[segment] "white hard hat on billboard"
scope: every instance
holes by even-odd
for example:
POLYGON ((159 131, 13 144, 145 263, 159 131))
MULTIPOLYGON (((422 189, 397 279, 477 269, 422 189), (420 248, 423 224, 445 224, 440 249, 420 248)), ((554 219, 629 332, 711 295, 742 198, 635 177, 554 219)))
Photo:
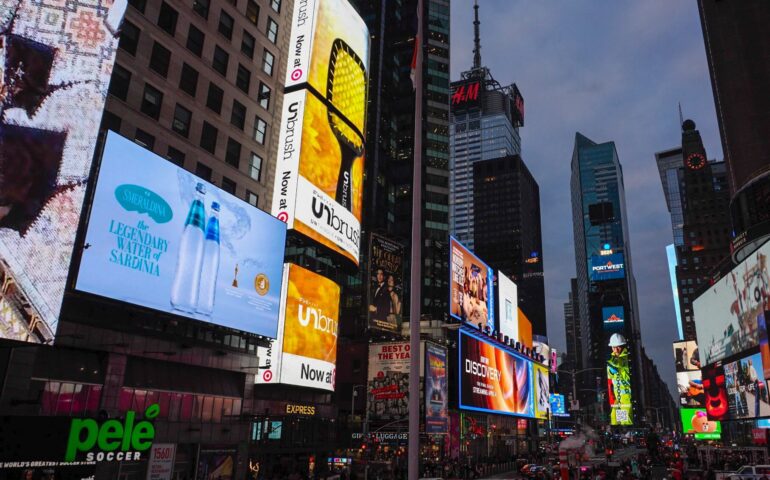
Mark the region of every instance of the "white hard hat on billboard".
POLYGON ((620 333, 615 333, 610 337, 609 346, 612 347, 619 347, 627 344, 626 340, 623 335, 619 334, 620 333))

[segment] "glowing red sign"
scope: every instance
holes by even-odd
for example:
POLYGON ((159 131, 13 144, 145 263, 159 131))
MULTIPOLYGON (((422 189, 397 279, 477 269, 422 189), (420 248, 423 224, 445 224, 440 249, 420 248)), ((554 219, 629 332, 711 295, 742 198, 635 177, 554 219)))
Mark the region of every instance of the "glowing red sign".
POLYGON ((463 104, 469 101, 477 101, 478 99, 480 87, 480 82, 476 82, 472 83, 457 86, 453 91, 451 105, 458 105, 463 104))

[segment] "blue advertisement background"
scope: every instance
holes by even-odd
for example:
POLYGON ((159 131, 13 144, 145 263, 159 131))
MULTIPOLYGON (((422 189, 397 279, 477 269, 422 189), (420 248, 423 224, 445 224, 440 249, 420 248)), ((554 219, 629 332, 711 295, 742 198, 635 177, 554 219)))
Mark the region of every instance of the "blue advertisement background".
POLYGON ((603 322, 605 325, 605 329, 609 325, 617 326, 618 328, 622 328, 624 324, 624 310, 622 306, 613 306, 611 307, 602 307, 602 314, 603 322), (610 321, 610 319, 613 315, 621 320, 610 321))
POLYGON ((76 286, 78 290, 154 309, 273 338, 277 333, 286 227, 283 222, 208 183, 113 132, 109 132, 105 146, 85 241, 90 246, 84 249, 76 286), (173 309, 170 302, 170 294, 176 269, 180 241, 197 183, 204 184, 206 192, 204 199, 205 211, 208 218, 213 200, 220 204, 220 255, 213 314, 209 315, 183 312, 173 309), (171 219, 128 210, 116 199, 116 188, 147 189, 166 202, 172 211, 171 219), (152 246, 134 245, 129 253, 126 241, 133 228, 152 239, 152 246), (154 266, 135 268, 113 261, 121 254, 151 262, 154 266), (255 282, 259 274, 267 277, 269 287, 263 296, 256 291, 255 282), (119 251, 118 240, 122 236, 125 249, 119 251))
POLYGON ((613 253, 615 254, 600 256, 594 254, 591 258, 589 271, 590 279, 593 281, 598 281, 623 279, 625 275, 625 265, 623 253, 613 253), (594 267, 606 267, 609 263, 616 265, 621 264, 622 266, 616 271, 605 270, 603 271, 594 271, 594 267))
POLYGON ((425 418, 425 427, 426 433, 448 433, 448 372, 447 355, 445 349, 436 345, 426 342, 425 347, 425 399, 426 403, 425 418), (439 364, 443 364, 443 375, 437 374, 432 367, 432 360, 439 364))

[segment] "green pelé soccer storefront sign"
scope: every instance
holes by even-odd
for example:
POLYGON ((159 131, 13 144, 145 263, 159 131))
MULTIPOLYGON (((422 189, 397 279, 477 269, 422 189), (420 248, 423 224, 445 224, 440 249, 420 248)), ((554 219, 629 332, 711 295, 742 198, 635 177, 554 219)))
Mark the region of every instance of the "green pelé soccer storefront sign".
POLYGON ((64 461, 69 462, 77 461, 78 455, 85 455, 85 461, 136 461, 141 459, 141 453, 147 450, 151 447, 155 434, 154 425, 149 421, 158 416, 160 408, 158 404, 153 404, 145 410, 145 420, 136 422, 136 412, 128 411, 122 421, 115 419, 107 420, 100 424, 95 419, 76 419, 72 420, 67 442, 66 451, 64 461))

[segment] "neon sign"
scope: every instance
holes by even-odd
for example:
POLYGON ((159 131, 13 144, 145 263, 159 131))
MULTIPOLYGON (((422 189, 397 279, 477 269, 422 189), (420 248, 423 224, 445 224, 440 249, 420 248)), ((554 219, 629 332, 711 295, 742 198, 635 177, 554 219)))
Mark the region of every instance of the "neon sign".
POLYGON ((480 86, 480 82, 477 81, 472 83, 459 85, 454 90, 452 94, 451 101, 451 105, 460 105, 472 101, 477 101, 479 97, 480 86))

